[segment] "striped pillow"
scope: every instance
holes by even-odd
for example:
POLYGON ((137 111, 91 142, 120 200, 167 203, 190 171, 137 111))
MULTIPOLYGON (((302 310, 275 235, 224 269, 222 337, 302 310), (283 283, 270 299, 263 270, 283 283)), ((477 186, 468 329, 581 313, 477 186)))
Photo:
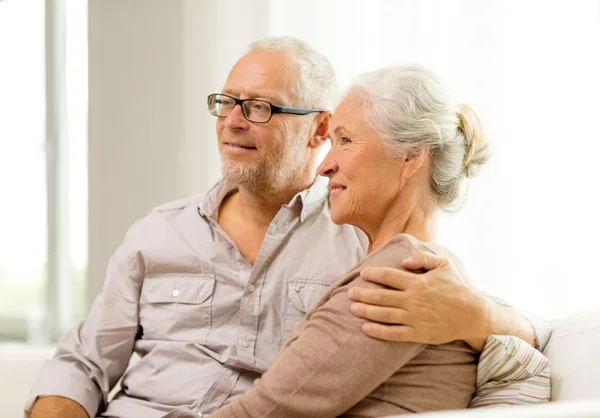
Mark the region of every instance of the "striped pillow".
POLYGON ((549 402, 551 391, 550 361, 538 351, 521 339, 511 336, 490 335, 480 357, 477 372, 477 390, 470 404, 469 408, 482 407, 526 405, 549 402))

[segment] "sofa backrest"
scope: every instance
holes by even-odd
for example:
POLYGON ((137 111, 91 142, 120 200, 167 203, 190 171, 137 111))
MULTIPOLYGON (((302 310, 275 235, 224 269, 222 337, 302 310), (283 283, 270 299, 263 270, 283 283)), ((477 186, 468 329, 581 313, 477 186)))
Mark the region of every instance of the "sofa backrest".
POLYGON ((600 399, 600 310, 597 310, 551 321, 553 330, 549 341, 543 353, 551 360, 552 378, 552 401, 559 401, 593 399, 600 399))

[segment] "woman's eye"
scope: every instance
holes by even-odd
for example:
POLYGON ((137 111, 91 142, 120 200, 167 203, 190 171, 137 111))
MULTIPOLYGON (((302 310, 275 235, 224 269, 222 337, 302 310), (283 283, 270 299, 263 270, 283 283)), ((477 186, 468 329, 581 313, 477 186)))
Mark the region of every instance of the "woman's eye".
POLYGON ((341 137, 341 143, 343 144, 347 144, 353 142, 347 137, 341 137))

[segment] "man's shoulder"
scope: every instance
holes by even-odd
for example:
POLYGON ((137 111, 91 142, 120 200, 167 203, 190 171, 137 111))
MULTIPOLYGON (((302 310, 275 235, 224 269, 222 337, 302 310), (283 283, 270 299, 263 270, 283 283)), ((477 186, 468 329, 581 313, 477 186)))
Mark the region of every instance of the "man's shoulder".
POLYGON ((163 213, 161 212, 177 211, 181 210, 191 205, 198 206, 205 195, 200 194, 181 198, 156 206, 150 210, 150 213, 156 212, 163 213))
POLYGON ((199 194, 178 199, 165 203, 156 206, 137 219, 129 229, 130 232, 142 230, 146 235, 154 226, 163 224, 166 219, 176 216, 187 208, 192 206, 197 207, 203 198, 203 195, 199 194))
POLYGON ((156 206, 137 219, 128 229, 125 235, 125 242, 129 244, 133 243, 136 248, 139 242, 154 242, 153 239, 159 237, 169 236, 170 232, 174 225, 188 222, 194 215, 198 216, 196 210, 192 211, 188 210, 189 215, 185 213, 186 209, 191 209, 197 207, 202 200, 203 195, 196 195, 178 199, 156 206))

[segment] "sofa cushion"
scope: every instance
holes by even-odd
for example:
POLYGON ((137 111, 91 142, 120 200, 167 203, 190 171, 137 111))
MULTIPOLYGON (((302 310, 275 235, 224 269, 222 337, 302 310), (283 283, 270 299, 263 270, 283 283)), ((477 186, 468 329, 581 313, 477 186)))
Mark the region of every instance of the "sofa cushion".
POLYGON ((552 321, 553 330, 548 344, 543 352, 552 362, 552 401, 592 399, 600 399, 600 361, 599 357, 600 351, 600 310, 572 316, 567 318, 552 321))
POLYGON ((477 369, 477 390, 469 406, 471 408, 494 406, 494 407, 503 406, 526 405, 549 402, 550 398, 550 361, 538 351, 521 339, 510 336, 490 335, 481 354, 477 369))
POLYGON ((33 383, 37 377, 39 370, 44 362, 52 357, 55 347, 40 347, 23 344, 13 343, 0 343, 0 400, 0 417, 22 417, 25 405, 27 401, 33 383))
MULTIPOLYGON (((581 400, 579 401, 569 401, 553 402, 524 407, 494 408, 445 411, 441 411, 424 413, 418 415, 419 418, 596 418, 600 417, 600 400, 581 400)), ((406 415, 398 415, 390 418, 406 418, 406 415)))

